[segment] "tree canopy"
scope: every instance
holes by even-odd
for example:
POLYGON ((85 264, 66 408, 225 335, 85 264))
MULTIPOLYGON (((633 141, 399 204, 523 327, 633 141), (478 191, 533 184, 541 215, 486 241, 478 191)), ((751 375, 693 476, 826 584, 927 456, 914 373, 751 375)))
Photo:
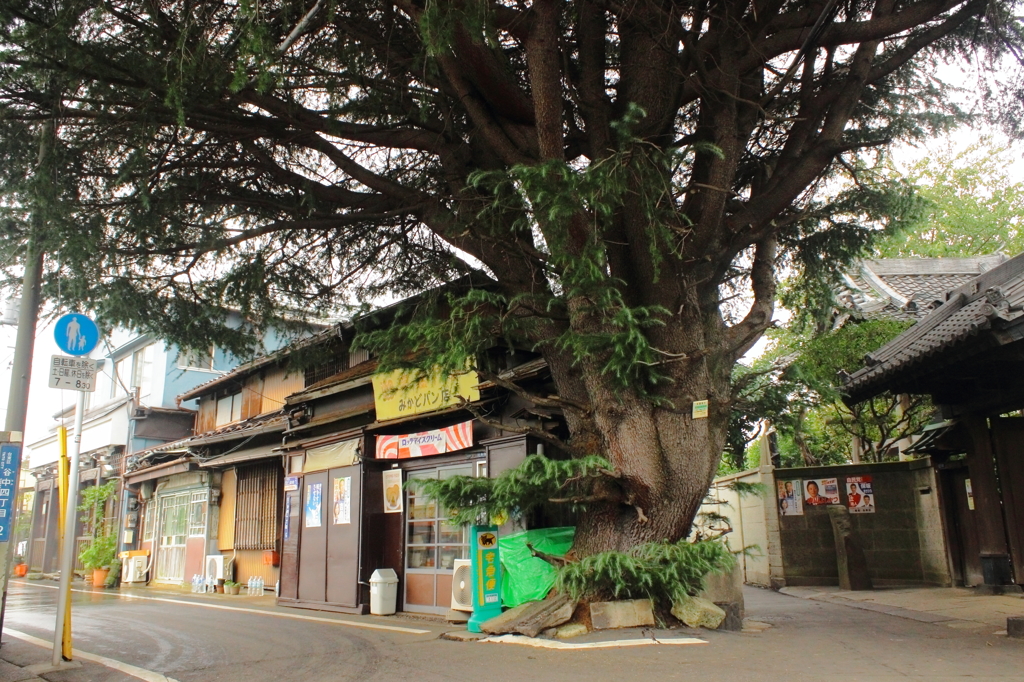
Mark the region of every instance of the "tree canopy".
POLYGON ((605 456, 612 473, 596 487, 575 541, 581 555, 685 535, 723 450, 732 401, 731 368, 772 322, 778 268, 788 266, 819 279, 856 255, 886 226, 905 218, 907 185, 863 172, 892 140, 920 138, 963 118, 934 74, 936 64, 977 54, 996 59, 1020 45, 1016 2, 983 0, 713 1, 316 0, 259 2, 162 0, 9 0, 0 7, 0 113, 7 220, 0 245, 10 274, 31 241, 47 253, 47 293, 94 310, 106 323, 139 326, 183 345, 205 347, 212 337, 244 347, 247 338, 220 330, 223 308, 237 308, 258 326, 285 314, 335 314, 343 301, 404 295, 482 268, 494 284, 451 299, 444 320, 415 320, 392 340, 374 338, 377 353, 399 357, 413 344, 426 351, 421 362, 459 364, 499 338, 545 357, 558 396, 532 396, 562 414, 570 432, 567 453, 605 456), (691 419, 691 402, 710 400, 708 419, 691 419), (37 159, 41 134, 53 144, 37 159))
MULTIPOLYGON (((843 326, 820 334, 796 333, 786 328, 771 331, 771 346, 751 367, 737 366, 737 416, 732 430, 753 435, 752 425, 768 419, 778 436, 777 443, 783 466, 797 466, 844 463, 851 460, 851 444, 856 438, 860 443, 862 460, 877 462, 891 459, 890 449, 902 439, 916 433, 930 420, 933 408, 926 396, 907 396, 885 393, 852 406, 843 403, 841 372, 861 364, 865 355, 875 351, 907 329, 910 323, 889 319, 849 320, 843 326)), ((743 469, 745 461, 738 448, 732 448, 729 459, 733 469, 743 469)), ((742 438, 737 433, 729 440, 740 442, 742 438)))
POLYGON ((998 144, 989 136, 960 150, 950 148, 940 149, 912 164, 903 172, 892 168, 890 174, 898 174, 912 184, 924 203, 919 225, 885 237, 876 244, 874 251, 878 256, 892 258, 917 256, 928 257, 964 257, 990 254, 1001 251, 1011 256, 1024 251, 1024 182, 1017 180, 1012 170, 1017 158, 1008 144, 998 144))

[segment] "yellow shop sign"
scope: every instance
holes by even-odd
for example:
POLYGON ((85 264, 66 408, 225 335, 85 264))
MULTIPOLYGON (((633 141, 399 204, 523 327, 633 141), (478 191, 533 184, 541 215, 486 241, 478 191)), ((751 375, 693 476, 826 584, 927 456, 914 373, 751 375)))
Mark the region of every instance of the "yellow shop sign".
POLYGON ((478 375, 472 370, 451 375, 443 375, 439 372, 424 377, 414 370, 396 370, 389 373, 375 375, 372 379, 376 411, 377 421, 384 421, 406 416, 436 411, 459 404, 463 400, 476 402, 480 399, 478 375))

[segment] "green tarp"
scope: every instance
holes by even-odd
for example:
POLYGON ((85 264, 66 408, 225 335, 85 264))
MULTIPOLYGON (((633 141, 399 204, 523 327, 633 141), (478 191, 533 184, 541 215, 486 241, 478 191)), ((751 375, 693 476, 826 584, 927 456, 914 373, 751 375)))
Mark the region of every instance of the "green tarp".
POLYGON ((554 528, 530 530, 499 538, 500 558, 504 570, 501 590, 502 602, 505 607, 512 608, 528 601, 544 599, 553 586, 555 578, 555 568, 545 560, 532 556, 528 543, 537 551, 549 555, 560 557, 564 556, 572 546, 575 530, 574 526, 554 528))

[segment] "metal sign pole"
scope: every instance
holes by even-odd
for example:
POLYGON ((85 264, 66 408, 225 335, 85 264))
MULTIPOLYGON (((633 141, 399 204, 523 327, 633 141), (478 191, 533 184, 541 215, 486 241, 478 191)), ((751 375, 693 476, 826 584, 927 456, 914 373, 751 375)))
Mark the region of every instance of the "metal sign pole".
POLYGON ((82 434, 83 415, 85 407, 85 393, 80 391, 77 396, 73 434, 73 440, 71 445, 67 502, 65 510, 64 533, 60 558, 60 577, 54 638, 52 664, 56 667, 62 664, 62 644, 64 629, 65 615, 70 608, 70 590, 74 564, 75 536, 79 480, 79 459, 82 434))

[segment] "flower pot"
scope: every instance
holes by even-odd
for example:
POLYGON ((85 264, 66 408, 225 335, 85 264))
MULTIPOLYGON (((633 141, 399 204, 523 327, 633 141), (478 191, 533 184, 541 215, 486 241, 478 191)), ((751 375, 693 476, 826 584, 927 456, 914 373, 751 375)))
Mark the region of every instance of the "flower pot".
POLYGON ((24 563, 19 563, 14 566, 14 577, 23 577, 27 575, 28 571, 28 564, 24 563))
POLYGON ((220 584, 219 584, 215 586, 215 592, 218 593, 224 593, 225 591, 225 586, 220 584))
POLYGON ((109 572, 109 568, 99 568, 93 569, 92 580, 92 585, 95 587, 103 587, 109 572))
POLYGON ((225 585, 224 588, 225 593, 231 595, 240 595, 240 585, 235 584, 233 585, 225 585))

